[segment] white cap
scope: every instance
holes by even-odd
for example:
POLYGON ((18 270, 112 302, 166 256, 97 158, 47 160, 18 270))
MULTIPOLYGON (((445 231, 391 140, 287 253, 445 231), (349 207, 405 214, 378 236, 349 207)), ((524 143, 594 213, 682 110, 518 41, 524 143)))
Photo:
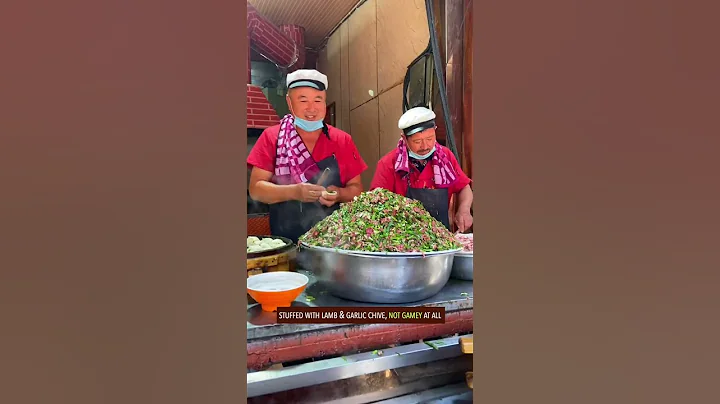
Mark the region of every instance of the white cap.
POLYGON ((430 109, 423 107, 416 107, 408 110, 401 116, 398 122, 398 126, 404 133, 407 136, 435 127, 434 119, 436 118, 436 114, 430 109))
POLYGON ((288 89, 299 87, 311 87, 323 91, 327 90, 328 85, 327 76, 314 69, 300 69, 288 74, 286 81, 288 89))

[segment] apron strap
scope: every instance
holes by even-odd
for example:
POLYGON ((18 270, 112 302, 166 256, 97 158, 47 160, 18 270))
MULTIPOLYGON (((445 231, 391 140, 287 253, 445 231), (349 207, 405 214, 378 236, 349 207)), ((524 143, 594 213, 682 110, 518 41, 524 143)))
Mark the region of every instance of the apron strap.
POLYGON ((450 231, 454 233, 457 231, 454 220, 455 214, 455 205, 456 201, 455 194, 450 194, 449 199, 449 211, 448 213, 450 225, 450 231))

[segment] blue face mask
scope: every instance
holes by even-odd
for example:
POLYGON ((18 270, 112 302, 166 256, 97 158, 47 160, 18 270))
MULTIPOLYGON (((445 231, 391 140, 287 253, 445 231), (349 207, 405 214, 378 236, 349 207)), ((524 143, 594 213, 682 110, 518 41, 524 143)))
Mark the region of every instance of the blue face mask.
POLYGON ((422 156, 415 153, 408 149, 408 155, 413 158, 419 160, 424 160, 431 156, 436 150, 436 146, 433 146, 433 147, 430 152, 422 156))
POLYGON ((323 120, 314 121, 310 121, 302 119, 294 115, 294 124, 299 128, 305 131, 309 132, 313 132, 319 130, 323 128, 323 120))

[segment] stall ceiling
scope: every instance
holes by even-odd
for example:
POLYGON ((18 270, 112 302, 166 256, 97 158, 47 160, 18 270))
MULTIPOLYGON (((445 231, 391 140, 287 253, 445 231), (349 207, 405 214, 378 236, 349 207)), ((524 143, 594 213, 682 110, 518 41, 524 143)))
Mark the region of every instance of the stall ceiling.
POLYGON ((276 25, 291 24, 305 27, 305 37, 306 47, 315 48, 321 45, 323 40, 354 7, 358 4, 358 0, 335 0, 331 1, 325 0, 248 0, 258 11, 263 16, 276 25))

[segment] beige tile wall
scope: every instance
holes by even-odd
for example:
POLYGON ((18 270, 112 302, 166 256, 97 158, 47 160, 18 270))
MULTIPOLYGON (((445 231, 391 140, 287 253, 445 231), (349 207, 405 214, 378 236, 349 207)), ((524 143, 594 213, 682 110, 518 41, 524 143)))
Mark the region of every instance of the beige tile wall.
POLYGON ((368 188, 375 170, 375 165, 379 159, 379 141, 378 130, 379 126, 378 117, 378 98, 376 97, 354 109, 350 113, 350 120, 353 137, 361 155, 370 168, 362 174, 363 184, 368 188))
POLYGON ((423 0, 368 0, 350 16, 330 38, 326 47, 320 52, 319 69, 329 77, 328 103, 336 102, 336 125, 351 134, 369 168, 363 176, 364 187, 369 187, 378 159, 394 147, 399 137, 397 122, 402 112, 402 82, 408 64, 427 47, 429 37, 423 0))

